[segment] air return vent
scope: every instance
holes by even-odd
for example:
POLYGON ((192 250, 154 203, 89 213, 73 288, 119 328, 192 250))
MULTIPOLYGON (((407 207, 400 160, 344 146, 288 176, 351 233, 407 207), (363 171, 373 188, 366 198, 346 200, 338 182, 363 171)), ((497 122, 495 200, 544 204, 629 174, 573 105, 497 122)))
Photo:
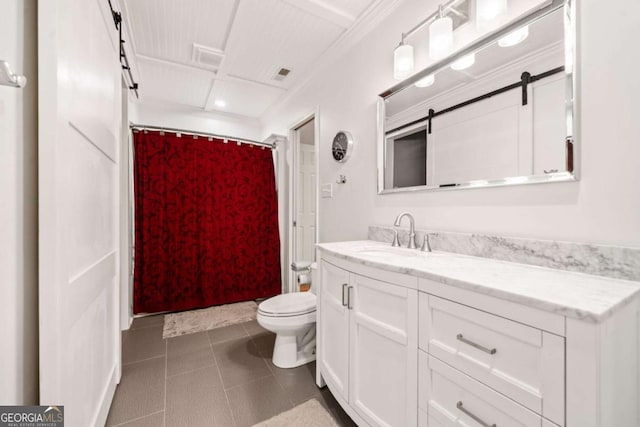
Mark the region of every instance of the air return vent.
POLYGON ((224 52, 220 50, 206 46, 194 43, 192 53, 192 60, 196 65, 206 69, 217 71, 224 56, 224 52))
POLYGON ((274 77, 273 80, 279 81, 283 81, 289 74, 292 71, 289 69, 285 68, 281 68, 274 77))

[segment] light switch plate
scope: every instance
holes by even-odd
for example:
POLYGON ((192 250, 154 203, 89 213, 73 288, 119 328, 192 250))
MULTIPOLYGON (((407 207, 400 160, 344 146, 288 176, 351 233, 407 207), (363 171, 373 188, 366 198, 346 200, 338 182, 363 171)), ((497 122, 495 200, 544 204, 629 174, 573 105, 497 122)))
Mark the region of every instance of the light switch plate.
POLYGON ((327 183, 322 185, 321 190, 321 197, 324 198, 332 198, 333 194, 333 187, 332 183, 327 183))

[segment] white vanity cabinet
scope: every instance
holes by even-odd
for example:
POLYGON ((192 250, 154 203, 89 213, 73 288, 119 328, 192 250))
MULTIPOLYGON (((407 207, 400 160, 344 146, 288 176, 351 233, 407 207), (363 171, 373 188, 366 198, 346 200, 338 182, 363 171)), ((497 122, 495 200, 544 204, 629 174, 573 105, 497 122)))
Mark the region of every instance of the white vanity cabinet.
POLYGON ((361 426, 479 427, 640 427, 640 285, 631 282, 442 253, 421 254, 366 241, 321 244, 318 315, 318 370, 345 411, 361 426))
POLYGON ((416 287, 417 279, 403 276, 400 284, 375 279, 348 271, 345 264, 339 260, 323 260, 320 266, 321 283, 319 291, 320 297, 318 313, 318 350, 317 361, 324 379, 334 394, 356 421, 363 421, 372 426, 417 426, 417 348, 418 342, 417 321, 418 297, 416 287), (408 281, 413 284, 413 289, 406 286, 408 281))

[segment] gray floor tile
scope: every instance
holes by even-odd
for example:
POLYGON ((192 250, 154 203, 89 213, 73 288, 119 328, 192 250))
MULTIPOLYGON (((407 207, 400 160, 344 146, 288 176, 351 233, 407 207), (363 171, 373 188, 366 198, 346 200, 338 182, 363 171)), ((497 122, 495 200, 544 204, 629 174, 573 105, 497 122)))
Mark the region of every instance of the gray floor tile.
POLYGON ((118 425, 118 427, 164 427, 164 411, 162 411, 151 415, 118 425))
POLYGON ((215 359, 206 332, 186 335, 167 339, 168 346, 167 353, 167 376, 171 376, 191 371, 208 366, 215 366, 215 359))
POLYGON ((276 334, 266 330, 261 333, 252 335, 252 340, 258 350, 265 358, 270 359, 273 354, 274 343, 275 345, 276 334))
POLYGON ((270 371, 255 345, 249 337, 245 337, 237 340, 229 341, 213 345, 214 354, 222 376, 223 383, 225 388, 229 388, 255 380, 262 377, 271 375, 270 371))
POLYGON ((247 322, 243 323, 242 324, 246 331, 249 335, 257 335, 268 331, 258 324, 257 320, 247 322))
POLYGON ((236 324, 228 326, 214 329, 208 331, 209 338, 211 343, 215 344, 226 341, 240 338, 248 336, 246 331, 242 324, 236 324))
POLYGON ((284 391, 277 382, 274 377, 270 376, 253 382, 226 390, 233 415, 238 427, 252 426, 254 424, 270 418, 293 407, 289 401, 284 391))
POLYGON ((320 390, 315 386, 315 363, 292 369, 281 369, 274 366, 271 360, 275 335, 259 326, 255 321, 210 331, 162 340, 162 316, 136 322, 136 327, 123 333, 123 376, 114 398, 107 422, 108 427, 117 424, 123 427, 162 427, 166 417, 167 427, 174 426, 248 426, 269 418, 309 399, 315 397, 329 410, 341 426, 351 427, 355 425, 341 408, 327 388, 320 390), (165 386, 167 394, 165 406, 165 386))
POLYGON ((198 333, 183 335, 167 339, 168 347, 168 355, 178 355, 185 354, 205 348, 210 348, 210 343, 206 332, 198 332, 198 333))
POLYGON ((357 426, 346 413, 335 399, 331 393, 328 387, 324 387, 319 394, 314 397, 324 406, 326 407, 333 416, 337 423, 342 427, 357 427, 357 426))
POLYGON ((117 387, 115 395, 107 421, 108 426, 129 421, 164 410, 165 370, 165 356, 123 366, 121 383, 117 387))
POLYGON ((184 354, 172 356, 168 356, 167 365, 167 376, 169 377, 209 366, 215 367, 216 363, 211 348, 205 348, 184 354))
POLYGON ((165 342, 162 338, 162 326, 153 326, 140 329, 132 330, 128 331, 125 341, 123 343, 123 364, 131 363, 164 355, 166 348, 165 342))
POLYGON ((183 427, 198 426, 212 426, 229 427, 235 425, 227 399, 218 371, 216 367, 209 367, 192 372, 171 377, 167 379, 167 394, 166 423, 167 427, 179 426, 183 427))
POLYGON ((313 362, 296 368, 286 369, 279 368, 270 363, 270 368, 278 382, 284 390, 289 399, 294 406, 302 403, 310 399, 320 393, 320 389, 315 385, 315 362, 313 362))
POLYGON ((134 318, 130 329, 134 330, 153 326, 164 325, 164 315, 160 314, 161 315, 154 315, 134 318))

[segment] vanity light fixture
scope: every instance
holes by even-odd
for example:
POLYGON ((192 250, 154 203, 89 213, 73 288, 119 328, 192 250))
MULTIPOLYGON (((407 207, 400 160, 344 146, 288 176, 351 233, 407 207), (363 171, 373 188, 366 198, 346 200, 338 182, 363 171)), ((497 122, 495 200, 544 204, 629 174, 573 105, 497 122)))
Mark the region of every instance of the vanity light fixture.
POLYGON ((475 53, 471 53, 471 54, 464 56, 457 60, 451 63, 451 68, 458 71, 463 70, 472 66, 475 62, 475 53))
POLYGON ((434 74, 430 74, 414 83, 415 86, 421 88, 428 87, 434 84, 435 80, 435 78, 434 74))
MULTIPOLYGON (((453 50, 453 31, 469 21, 469 11, 472 0, 449 0, 439 6, 438 10, 427 17, 407 32, 401 34, 401 41, 394 51, 394 79, 398 80, 402 80, 413 74, 414 68, 414 50, 412 46, 406 42, 406 39, 425 27, 429 25, 429 57, 436 61, 444 58, 450 54, 453 50)), ((426 77, 422 80, 429 81, 426 77)))
POLYGON ((521 28, 510 33, 504 37, 498 40, 498 45, 501 47, 510 47, 518 44, 525 40, 528 36, 529 32, 529 26, 525 26, 521 28))
POLYGON ((476 25, 479 30, 484 31, 492 29, 496 27, 502 23, 506 17, 507 13, 507 0, 476 0, 476 25))
POLYGON ((439 5, 438 18, 431 23, 429 27, 429 54, 430 58, 437 61, 449 55, 453 49, 453 22, 452 18, 444 15, 444 11, 442 5, 439 5))
POLYGON ((394 51, 394 79, 398 80, 402 80, 404 79, 413 73, 414 65, 414 55, 413 46, 405 43, 404 34, 401 41, 394 51))

